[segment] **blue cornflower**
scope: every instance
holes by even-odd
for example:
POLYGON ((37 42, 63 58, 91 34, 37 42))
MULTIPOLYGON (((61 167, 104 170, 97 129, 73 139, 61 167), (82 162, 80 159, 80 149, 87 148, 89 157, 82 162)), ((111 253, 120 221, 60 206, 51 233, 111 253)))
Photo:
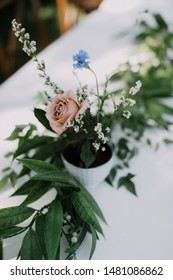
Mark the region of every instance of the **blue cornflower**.
POLYGON ((82 69, 83 68, 88 68, 89 64, 89 60, 88 62, 89 57, 88 53, 86 51, 82 50, 80 50, 77 54, 73 55, 73 60, 75 63, 73 64, 74 68, 82 69))

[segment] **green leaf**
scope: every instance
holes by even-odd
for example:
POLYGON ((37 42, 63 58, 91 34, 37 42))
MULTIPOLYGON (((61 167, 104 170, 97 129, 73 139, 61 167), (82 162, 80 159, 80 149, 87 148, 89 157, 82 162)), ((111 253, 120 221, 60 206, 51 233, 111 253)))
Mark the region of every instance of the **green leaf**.
POLYGON ((110 172, 107 178, 106 177, 106 181, 109 185, 114 186, 113 183, 117 173, 117 167, 113 167, 110 172))
POLYGON ((15 207, 4 208, 0 209, 0 229, 3 229, 11 227, 20 223, 24 221, 30 217, 35 211, 34 209, 22 206, 13 206, 15 207))
POLYGON ((30 180, 26 182, 21 186, 20 186, 18 190, 11 195, 13 196, 22 195, 26 195, 30 193, 34 187, 34 186, 38 184, 38 181, 36 181, 30 180))
POLYGON ((6 175, 0 180, 0 189, 6 186, 8 182, 9 177, 10 176, 6 175))
POLYGON ((43 144, 50 140, 53 137, 41 136, 34 136, 33 138, 28 140, 29 141, 22 141, 22 142, 19 146, 17 150, 16 150, 14 154, 14 158, 15 158, 20 155, 24 154, 28 152, 34 148, 43 144))
POLYGON ((90 207, 95 213, 103 222, 107 224, 106 220, 98 204, 91 194, 83 187, 81 187, 81 192, 83 195, 85 199, 90 206, 90 207))
POLYGON ((44 161, 32 159, 19 159, 18 161, 20 162, 25 166, 33 171, 35 171, 37 173, 45 173, 50 171, 54 171, 58 170, 57 167, 52 164, 48 163, 44 161))
POLYGON ((95 252, 97 240, 97 235, 95 229, 91 226, 90 226, 92 237, 92 243, 89 259, 93 258, 92 257, 94 252, 95 252))
POLYGON ((90 204, 87 201, 84 196, 81 192, 79 193, 74 192, 72 195, 72 203, 76 211, 83 221, 87 222, 90 225, 94 227, 94 229, 101 233, 103 236, 103 232, 101 227, 95 215, 95 214, 91 208, 90 204))
POLYGON ((163 142, 166 144, 173 144, 173 140, 171 139, 163 139, 163 142))
POLYGON ((0 229, 0 238, 8 238, 19 234, 26 230, 27 229, 22 227, 16 226, 11 227, 6 229, 0 229))
POLYGON ((161 29, 168 29, 168 25, 167 24, 163 18, 160 14, 154 14, 154 17, 159 26, 158 29, 159 27, 159 31, 161 31, 161 29))
POLYGON ((34 114, 41 124, 47 129, 55 133, 50 126, 48 119, 46 117, 46 112, 43 110, 38 108, 34 108, 34 114))
POLYGON ((85 141, 85 142, 82 146, 80 157, 86 168, 87 168, 92 165, 93 162, 95 161, 96 157, 91 150, 91 145, 90 141, 85 141))
POLYGON ((117 156, 122 160, 124 160, 128 155, 130 150, 129 149, 128 144, 127 146, 128 140, 124 138, 121 138, 118 142, 118 147, 117 156))
POLYGON ((22 205, 26 205, 25 206, 34 202, 37 200, 51 189, 51 187, 50 182, 38 182, 33 188, 32 190, 27 197, 22 203, 22 205))
POLYGON ((10 181, 13 187, 15 187, 16 183, 17 176, 16 171, 15 173, 14 171, 10 173, 9 176, 10 181))
POLYGON ((128 175, 124 177, 121 177, 118 182, 118 188, 122 187, 123 186, 130 192, 136 196, 137 196, 136 190, 135 188, 135 184, 130 180, 136 175, 134 175, 130 173, 128 173, 128 175))
POLYGON ((79 188, 74 178, 66 172, 65 171, 61 171, 57 170, 58 171, 51 171, 44 174, 41 174, 33 176, 31 179, 36 180, 47 181, 60 183, 61 188, 62 187, 64 183, 64 187, 68 187, 69 186, 73 187, 77 189, 79 188))
POLYGON ((10 140, 11 141, 15 140, 19 138, 19 134, 29 125, 17 125, 11 134, 7 139, 6 137, 6 140, 10 140))
POLYGON ((47 254, 47 256, 49 260, 53 260, 56 259, 57 251, 59 247, 60 243, 62 229, 63 219, 63 213, 62 206, 60 201, 54 200, 50 206, 48 211, 46 215, 45 226, 44 236, 46 244, 47 254))
POLYGON ((21 258, 21 260, 42 260, 42 254, 39 245, 37 237, 35 232, 31 227, 26 234, 23 240, 20 252, 21 258))
POLYGON ((36 221, 35 226, 36 233, 40 247, 40 248, 45 259, 47 259, 46 245, 44 237, 45 221, 46 215, 42 215, 38 217, 36 221))

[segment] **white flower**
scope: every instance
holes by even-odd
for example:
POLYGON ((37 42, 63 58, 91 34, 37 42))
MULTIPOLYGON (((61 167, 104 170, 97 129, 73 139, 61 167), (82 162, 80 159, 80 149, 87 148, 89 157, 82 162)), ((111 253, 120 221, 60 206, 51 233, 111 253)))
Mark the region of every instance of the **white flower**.
POLYGON ((98 151, 100 147, 100 143, 94 142, 92 143, 94 144, 92 144, 96 151, 98 151))
POLYGON ((102 131, 102 124, 100 123, 96 123, 98 124, 94 127, 94 131, 98 132, 99 133, 103 132, 102 131))
POLYGON ((137 80, 139 81, 137 81, 135 86, 130 88, 129 94, 134 95, 139 92, 140 89, 142 85, 141 81, 137 80))
POLYGON ((75 125, 74 128, 75 133, 79 132, 79 126, 75 125))
POLYGON ((136 103, 137 102, 133 99, 129 98, 122 98, 122 103, 120 103, 124 106, 122 107, 130 106, 134 106, 136 103))
POLYGON ((77 232, 74 232, 72 233, 73 237, 77 237, 78 236, 77 232))
POLYGON ((105 131, 108 133, 110 133, 111 129, 108 127, 106 127, 105 131))
POLYGON ((71 241, 73 244, 77 243, 78 239, 77 241, 77 237, 73 236, 71 239, 71 241))
POLYGON ((71 220, 71 216, 69 215, 67 215, 66 218, 67 221, 70 221, 71 220))
POLYGON ((123 116, 128 119, 130 118, 131 114, 131 112, 126 110, 124 111, 123 112, 123 116))

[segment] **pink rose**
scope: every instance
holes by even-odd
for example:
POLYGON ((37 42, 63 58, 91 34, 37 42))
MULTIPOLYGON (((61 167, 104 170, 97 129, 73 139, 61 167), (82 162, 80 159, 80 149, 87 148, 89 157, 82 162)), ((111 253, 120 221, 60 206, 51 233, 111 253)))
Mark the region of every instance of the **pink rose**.
POLYGON ((68 91, 61 94, 59 94, 54 97, 51 103, 47 106, 46 111, 46 116, 49 121, 51 128, 59 135, 64 132, 67 128, 67 124, 68 122, 78 118, 79 116, 80 115, 84 113, 89 106, 88 100, 84 100, 81 104, 78 103, 76 94, 74 92, 68 91))

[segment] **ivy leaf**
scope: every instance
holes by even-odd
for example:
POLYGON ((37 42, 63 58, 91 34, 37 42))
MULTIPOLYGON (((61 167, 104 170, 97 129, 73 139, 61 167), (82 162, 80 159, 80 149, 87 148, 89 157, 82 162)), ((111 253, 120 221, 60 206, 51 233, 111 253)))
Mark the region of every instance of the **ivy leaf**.
POLYGON ((96 157, 92 152, 91 149, 91 145, 90 141, 86 141, 82 146, 80 157, 86 168, 87 168, 95 161, 96 157))
POLYGON ((109 185, 114 186, 113 183, 117 173, 117 167, 113 167, 110 172, 107 178, 106 177, 106 181, 109 185))
POLYGON ((135 188, 135 184, 130 180, 136 175, 134 175, 130 173, 128 173, 128 175, 124 177, 121 177, 118 182, 118 188, 122 187, 123 186, 130 192, 136 196, 137 196, 136 190, 135 188))
POLYGON ((18 159, 19 163, 20 162, 25 166, 33 171, 35 171, 37 173, 45 173, 50 171, 54 171, 58 170, 56 166, 52 164, 48 163, 44 161, 33 159, 18 159))
POLYGON ((84 196, 82 193, 78 193, 74 192, 72 195, 72 203, 76 211, 83 221, 87 222, 89 225, 93 226, 93 228, 103 235, 103 231, 95 215, 95 214, 91 208, 89 203, 86 200, 84 196))
POLYGON ((36 233, 40 247, 43 255, 46 260, 47 258, 46 245, 44 237, 44 235, 45 221, 46 215, 42 215, 38 217, 36 221, 35 226, 36 233))
POLYGON ((47 129, 55 133, 50 126, 48 119, 46 117, 46 112, 43 110, 38 108, 34 108, 34 114, 40 123, 47 129))
POLYGON ((128 142, 128 140, 124 138, 121 138, 118 142, 118 147, 117 156, 122 160, 124 160, 127 156, 129 152, 129 148, 127 144, 128 142))
POLYGON ((61 202, 58 200, 54 200, 50 206, 48 211, 46 215, 45 226, 44 236, 45 238, 47 252, 47 256, 49 260, 53 260, 56 259, 57 251, 59 247, 62 229, 63 219, 63 212, 61 202))
POLYGON ((21 258, 21 260, 42 260, 42 254, 39 245, 37 237, 35 232, 31 227, 26 234, 23 240, 20 252, 21 258))
POLYGON ((9 228, 22 222, 29 218, 35 211, 34 209, 28 207, 22 206, 13 206, 15 207, 4 208, 0 209, 0 229, 2 229, 9 228))

